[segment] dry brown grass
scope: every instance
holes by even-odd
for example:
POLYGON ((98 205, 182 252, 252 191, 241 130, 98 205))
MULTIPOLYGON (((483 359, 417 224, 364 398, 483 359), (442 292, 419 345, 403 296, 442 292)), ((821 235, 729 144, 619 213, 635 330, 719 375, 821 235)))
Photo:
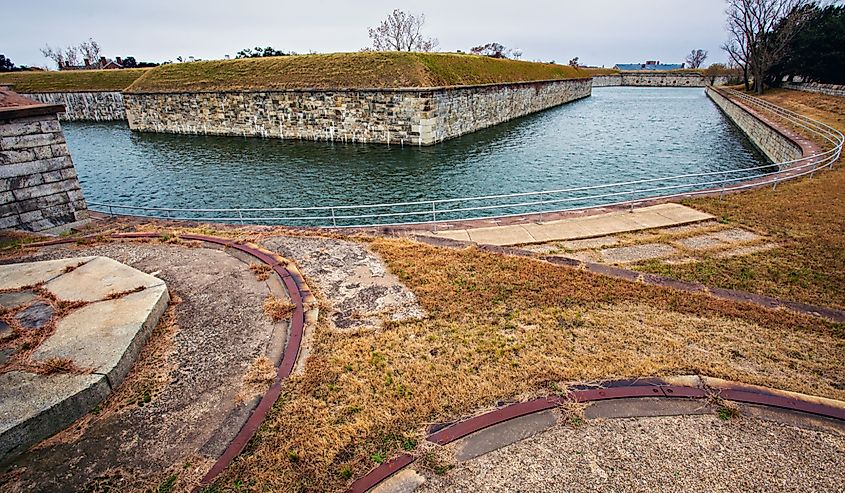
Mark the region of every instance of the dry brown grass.
POLYGON ((236 401, 240 403, 244 402, 253 397, 263 394, 275 380, 277 372, 271 361, 265 356, 261 356, 254 361, 243 378, 242 387, 236 397, 236 401))
POLYGON ((253 262, 249 264, 249 268, 253 273, 259 281, 265 281, 269 278, 272 271, 271 267, 263 263, 253 262))
POLYGON ((133 83, 126 91, 132 93, 163 93, 188 91, 318 89, 356 88, 361 89, 384 88, 432 87, 563 79, 585 77, 604 73, 603 69, 581 69, 555 64, 499 59, 475 55, 450 53, 365 52, 304 55, 209 61, 164 65, 149 71, 133 83))
POLYGON ((12 84, 15 91, 23 93, 64 92, 97 91, 121 91, 129 86, 149 69, 145 68, 138 69, 104 70, 10 72, 0 74, 0 83, 12 84))
POLYGON ((258 434, 249 452, 238 459, 216 486, 221 491, 234 490, 235 481, 247 482, 253 491, 338 491, 382 460, 421 440, 427 423, 455 419, 488 407, 498 401, 554 392, 551 382, 592 381, 615 378, 695 373, 845 399, 845 343, 842 327, 817 319, 607 278, 531 260, 493 255, 475 249, 457 250, 442 249, 396 240, 379 239, 371 243, 396 275, 410 286, 429 315, 424 321, 388 322, 383 329, 340 333, 321 325, 316 331, 312 352, 301 375, 286 384, 284 392, 258 434))
POLYGON ((264 312, 272 321, 276 322, 288 319, 290 318, 296 308, 296 306, 288 299, 277 298, 272 295, 268 295, 264 302, 263 307, 264 312))
MULTIPOLYGON (((663 262, 651 262, 638 266, 641 270, 663 274, 708 285, 747 291, 814 304, 845 308, 845 199, 845 169, 841 160, 832 170, 817 174, 815 178, 781 184, 775 192, 768 188, 752 192, 728 196, 721 202, 717 199, 700 199, 685 203, 715 215, 723 220, 764 232, 782 248, 749 256, 724 259, 711 256, 692 264, 670 266, 663 262)), ((795 91, 778 90, 767 93, 764 98, 775 103, 819 120, 845 132, 845 99, 795 91)))

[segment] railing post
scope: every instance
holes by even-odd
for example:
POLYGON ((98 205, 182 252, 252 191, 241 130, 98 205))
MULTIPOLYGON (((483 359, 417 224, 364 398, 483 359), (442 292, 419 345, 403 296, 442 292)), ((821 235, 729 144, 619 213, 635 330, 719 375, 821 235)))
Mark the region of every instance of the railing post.
POLYGON ((336 219, 335 214, 335 210, 332 206, 331 211, 331 215, 333 227, 337 227, 336 219))
POLYGON ((241 209, 238 209, 239 221, 240 224, 244 224, 243 215, 243 213, 241 209))
POLYGON ((774 180, 772 189, 773 191, 777 189, 776 188, 780 178, 780 171, 778 171, 776 175, 774 180))
POLYGON ((109 215, 112 217, 114 217, 113 209, 111 205, 108 206, 109 211, 109 215))

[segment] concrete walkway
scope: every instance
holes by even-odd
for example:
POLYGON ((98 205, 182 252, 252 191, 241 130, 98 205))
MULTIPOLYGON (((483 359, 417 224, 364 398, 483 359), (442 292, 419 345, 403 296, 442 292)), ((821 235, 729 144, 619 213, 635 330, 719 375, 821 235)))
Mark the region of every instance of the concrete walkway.
POLYGON ((713 216, 679 204, 668 203, 625 211, 548 222, 453 230, 429 233, 433 236, 462 241, 471 241, 476 243, 500 246, 510 246, 561 240, 569 240, 594 237, 636 231, 646 229, 682 225, 715 218, 713 216))

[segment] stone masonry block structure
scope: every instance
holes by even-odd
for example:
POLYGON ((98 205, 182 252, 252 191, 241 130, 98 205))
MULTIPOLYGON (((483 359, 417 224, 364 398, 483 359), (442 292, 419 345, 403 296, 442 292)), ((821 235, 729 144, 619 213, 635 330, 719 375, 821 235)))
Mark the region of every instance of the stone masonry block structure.
POLYGON ((432 88, 303 90, 203 92, 183 93, 124 93, 124 99, 129 127, 136 131, 171 133, 250 136, 327 141, 418 145, 430 145, 516 118, 589 96, 591 92, 591 78, 532 82, 432 88))
POLYGON ((32 231, 40 231, 87 219, 87 208, 73 164, 57 115, 64 108, 60 105, 41 104, 4 89, 0 89, 0 229, 14 228, 32 231))
POLYGON ((801 146, 778 130, 766 123, 747 111, 741 106, 731 100, 718 91, 708 87, 705 92, 714 102, 748 137, 755 146, 759 149, 774 163, 781 163, 800 159, 804 155, 801 146))
POLYGON ((66 109, 58 115, 60 120, 77 121, 83 120, 92 121, 102 121, 125 120, 126 117, 122 93, 118 92, 106 91, 102 92, 68 92, 34 93, 23 94, 27 97, 45 104, 62 105, 66 109))
MULTIPOLYGON (((593 78, 593 87, 625 86, 648 87, 704 87, 710 82, 709 78, 695 73, 644 72, 620 72, 622 73, 611 75, 597 76, 593 78)), ((723 85, 727 83, 728 77, 716 77, 712 84, 717 85, 723 85)))

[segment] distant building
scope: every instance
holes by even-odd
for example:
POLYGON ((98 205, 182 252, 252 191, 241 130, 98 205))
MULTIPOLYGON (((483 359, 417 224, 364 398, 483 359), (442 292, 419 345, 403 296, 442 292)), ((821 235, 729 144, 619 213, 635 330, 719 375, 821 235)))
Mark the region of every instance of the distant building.
POLYGON ((653 70, 657 71, 678 70, 685 68, 685 64, 661 64, 660 61, 646 61, 645 63, 631 64, 618 64, 613 67, 616 69, 622 71, 632 71, 653 70))
POLYGON ((102 57, 97 63, 91 65, 90 60, 86 59, 83 60, 83 65, 70 65, 66 63, 60 67, 60 70, 90 70, 113 69, 124 69, 121 57, 117 57, 113 60, 102 57))

